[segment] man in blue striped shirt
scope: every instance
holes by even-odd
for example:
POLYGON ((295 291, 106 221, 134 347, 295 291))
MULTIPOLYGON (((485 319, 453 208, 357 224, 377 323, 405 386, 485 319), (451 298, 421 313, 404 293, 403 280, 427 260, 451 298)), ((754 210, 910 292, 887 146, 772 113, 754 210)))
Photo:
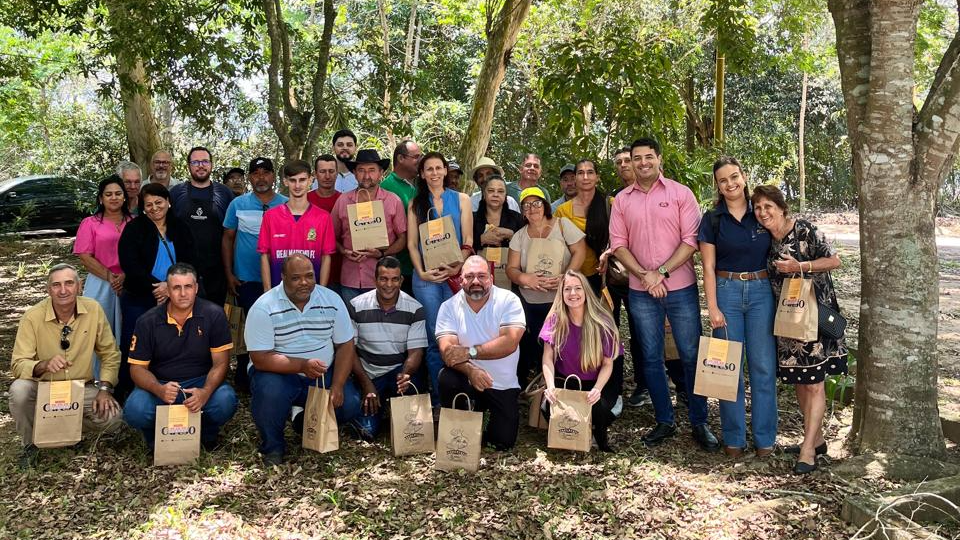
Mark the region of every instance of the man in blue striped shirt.
POLYGON ((424 308, 418 301, 401 290, 403 279, 400 261, 391 255, 378 260, 375 270, 375 289, 353 298, 347 307, 355 328, 358 362, 354 363, 353 374, 362 396, 362 414, 358 421, 361 439, 372 440, 378 434, 384 406, 389 398, 405 393, 419 393, 425 391, 417 375, 427 343, 424 308))

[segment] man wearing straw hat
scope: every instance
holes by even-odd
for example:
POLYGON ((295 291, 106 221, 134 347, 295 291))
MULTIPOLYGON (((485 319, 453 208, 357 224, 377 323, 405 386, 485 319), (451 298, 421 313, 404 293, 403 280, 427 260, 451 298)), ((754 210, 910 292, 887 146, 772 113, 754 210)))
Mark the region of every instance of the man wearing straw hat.
MULTIPOLYGON (((471 203, 473 211, 476 212, 479 207, 479 203, 482 198, 484 187, 488 178, 495 174, 503 178, 503 170, 491 158, 484 156, 477 161, 472 173, 472 177, 478 188, 478 191, 471 195, 471 203)), ((515 197, 507 196, 507 202, 508 208, 520 213, 520 208, 515 197)))
POLYGON ((333 212, 334 231, 337 241, 337 250, 343 257, 341 269, 341 295, 346 303, 363 293, 373 290, 375 286, 375 267, 378 260, 387 255, 396 255, 406 250, 406 211, 400 199, 396 194, 381 188, 380 183, 391 161, 387 158, 381 159, 375 149, 363 149, 358 152, 355 160, 347 163, 347 167, 354 173, 358 184, 357 189, 343 194, 336 202, 333 212), (383 206, 383 217, 387 231, 387 245, 355 251, 351 231, 348 207, 369 201, 381 201, 383 206))

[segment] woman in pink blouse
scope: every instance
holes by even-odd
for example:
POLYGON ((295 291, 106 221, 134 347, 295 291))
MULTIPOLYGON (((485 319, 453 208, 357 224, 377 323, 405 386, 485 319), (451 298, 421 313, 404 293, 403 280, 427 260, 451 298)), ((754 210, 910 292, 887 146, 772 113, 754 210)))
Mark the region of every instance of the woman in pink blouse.
POLYGON ((124 276, 119 263, 118 246, 121 233, 127 223, 132 219, 127 204, 128 199, 122 180, 115 174, 98 183, 98 206, 93 215, 84 219, 78 229, 73 251, 78 256, 88 273, 84 285, 83 295, 97 300, 102 307, 112 328, 115 338, 119 343, 119 335, 121 328, 121 315, 118 296, 122 288, 124 276))

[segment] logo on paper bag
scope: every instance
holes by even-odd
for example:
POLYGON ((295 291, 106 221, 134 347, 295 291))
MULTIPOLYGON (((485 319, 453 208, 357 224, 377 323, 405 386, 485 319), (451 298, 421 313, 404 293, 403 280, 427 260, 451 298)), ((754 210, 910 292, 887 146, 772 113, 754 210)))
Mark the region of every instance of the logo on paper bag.
POLYGON ((409 442, 422 440, 425 436, 423 432, 424 427, 423 422, 418 416, 416 412, 409 412, 406 416, 406 425, 404 428, 404 439, 409 442))
POLYGON ((580 433, 580 422, 568 413, 563 413, 559 419, 559 426, 558 431, 561 438, 568 440, 573 440, 578 438, 580 433))
POLYGON ((450 460, 460 462, 464 461, 468 453, 464 450, 469 444, 461 429, 454 429, 450 431, 451 439, 447 444, 446 456, 450 460))
POLYGON ((425 241, 425 244, 429 245, 437 243, 451 238, 451 233, 442 233, 444 234, 431 236, 425 241))
POLYGON ((551 275, 554 264, 554 259, 550 256, 544 253, 540 253, 534 267, 534 271, 533 273, 539 276, 547 276, 551 275))

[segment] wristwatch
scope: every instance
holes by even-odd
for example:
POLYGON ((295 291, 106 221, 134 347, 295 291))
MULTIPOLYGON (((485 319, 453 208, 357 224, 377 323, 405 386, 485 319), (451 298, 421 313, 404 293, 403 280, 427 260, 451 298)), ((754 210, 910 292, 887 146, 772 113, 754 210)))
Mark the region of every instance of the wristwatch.
POLYGON ((111 394, 115 393, 114 392, 114 387, 106 383, 99 383, 97 386, 98 390, 103 391, 105 391, 111 394))
POLYGON ((468 355, 471 360, 475 360, 477 359, 478 351, 476 347, 474 346, 470 346, 468 350, 468 355))
POLYGON ((658 272, 665 278, 669 278, 670 274, 665 265, 661 265, 658 269, 658 272))

